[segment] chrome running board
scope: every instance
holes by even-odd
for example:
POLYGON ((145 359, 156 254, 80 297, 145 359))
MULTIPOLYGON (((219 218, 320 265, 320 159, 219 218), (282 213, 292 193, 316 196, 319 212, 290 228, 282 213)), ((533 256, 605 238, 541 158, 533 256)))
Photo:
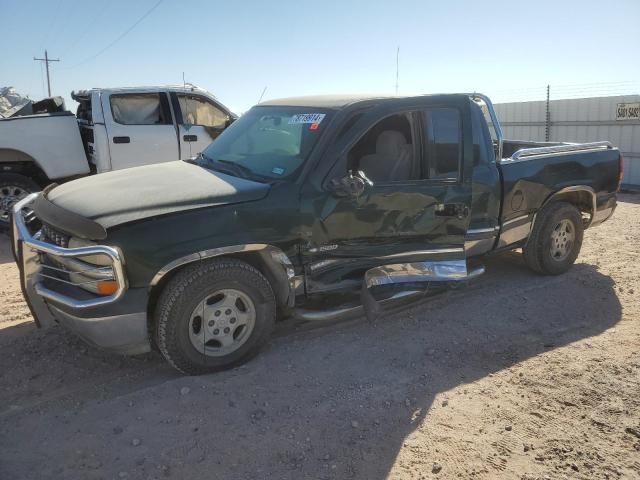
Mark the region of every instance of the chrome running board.
MULTIPOLYGON (((358 317, 366 314, 366 310, 364 305, 355 305, 351 306, 344 306, 325 310, 295 309, 292 314, 295 319, 315 322, 322 321, 328 322, 358 317)), ((425 295, 425 291, 421 290, 409 290, 396 293, 392 296, 377 303, 383 306, 393 303, 397 303, 401 300, 408 302, 421 298, 425 295)))
POLYGON ((333 321, 356 317, 365 314, 370 321, 375 320, 385 307, 393 306, 397 307, 427 297, 428 288, 421 290, 412 289, 398 292, 387 298, 380 300, 376 300, 370 291, 372 287, 384 285, 407 283, 436 282, 458 282, 473 279, 483 274, 485 270, 484 266, 478 266, 468 269, 465 260, 456 260, 454 261, 436 261, 389 265, 377 267, 366 271, 361 294, 361 304, 320 310, 312 309, 295 309, 292 314, 295 319, 306 321, 333 321))
POLYGON ((382 285, 419 282, 433 282, 460 281, 472 279, 484 273, 484 266, 478 266, 468 272, 466 260, 462 259, 460 260, 426 261, 421 262, 385 265, 373 268, 369 270, 365 273, 365 284, 367 288, 382 285))

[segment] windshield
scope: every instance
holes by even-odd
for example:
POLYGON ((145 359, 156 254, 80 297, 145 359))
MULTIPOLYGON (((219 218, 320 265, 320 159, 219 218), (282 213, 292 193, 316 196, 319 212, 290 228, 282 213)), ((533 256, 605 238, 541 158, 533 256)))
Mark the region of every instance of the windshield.
POLYGON ((228 170, 238 175, 263 177, 268 180, 285 178, 294 174, 305 162, 326 126, 331 115, 330 111, 316 108, 256 106, 237 120, 203 151, 201 156, 196 161, 206 167, 228 170))

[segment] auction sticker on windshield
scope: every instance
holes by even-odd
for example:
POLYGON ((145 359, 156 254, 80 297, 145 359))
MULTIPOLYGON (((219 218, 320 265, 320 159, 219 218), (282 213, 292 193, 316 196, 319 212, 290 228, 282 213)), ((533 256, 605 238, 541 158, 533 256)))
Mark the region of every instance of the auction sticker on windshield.
POLYGON ((291 124, 320 124, 326 115, 322 113, 310 113, 306 114, 296 114, 291 117, 288 123, 291 124))

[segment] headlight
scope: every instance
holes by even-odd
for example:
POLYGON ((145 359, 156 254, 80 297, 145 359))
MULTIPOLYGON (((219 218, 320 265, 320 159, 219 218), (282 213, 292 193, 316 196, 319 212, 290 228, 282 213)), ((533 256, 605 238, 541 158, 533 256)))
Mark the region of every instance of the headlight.
MULTIPOLYGON (((103 295, 110 295, 117 291, 118 285, 115 278, 110 257, 102 254, 91 254, 93 255, 82 256, 75 259, 58 259, 66 266, 69 273, 70 280, 75 283, 80 287, 91 292, 103 295)), ((71 248, 78 248, 92 246, 96 243, 74 237, 70 237, 68 247, 71 248)))
MULTIPOLYGON (((110 258, 106 255, 97 254, 80 257, 83 261, 94 265, 103 266, 111 266, 112 263, 110 258)), ((75 237, 71 237, 69 240, 68 247, 71 248, 77 248, 91 246, 95 246, 97 243, 75 237)))

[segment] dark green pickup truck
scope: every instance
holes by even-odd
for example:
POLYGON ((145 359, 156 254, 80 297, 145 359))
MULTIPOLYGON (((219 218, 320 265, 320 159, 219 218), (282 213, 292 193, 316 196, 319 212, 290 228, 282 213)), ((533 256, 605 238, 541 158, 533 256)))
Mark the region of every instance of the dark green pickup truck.
POLYGON ((277 318, 290 315, 313 321, 337 318, 362 308, 370 315, 429 285, 450 285, 482 274, 481 255, 522 247, 525 262, 538 274, 561 274, 572 266, 580 250, 584 229, 605 221, 615 211, 623 157, 607 141, 587 144, 531 143, 504 140, 490 100, 476 93, 397 98, 324 96, 286 99, 259 104, 242 116, 194 159, 134 168, 73 181, 27 197, 14 206, 12 236, 24 293, 39 326, 62 323, 92 344, 124 353, 140 353, 156 346, 176 369, 192 375, 246 362, 267 341, 277 318))

